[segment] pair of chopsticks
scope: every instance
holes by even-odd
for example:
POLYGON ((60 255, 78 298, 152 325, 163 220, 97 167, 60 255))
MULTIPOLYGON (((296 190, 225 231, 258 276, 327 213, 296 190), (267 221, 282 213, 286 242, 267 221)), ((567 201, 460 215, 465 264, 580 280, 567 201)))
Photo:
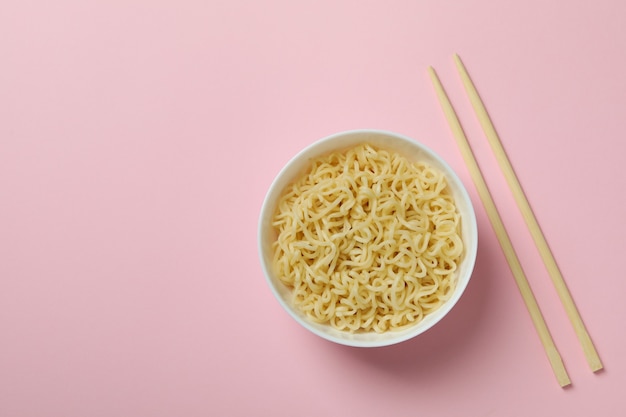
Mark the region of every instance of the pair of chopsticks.
MULTIPOLYGON (((484 105, 459 56, 455 54, 454 61, 470 101, 527 225, 570 321, 573 326, 591 370, 595 372, 603 368, 601 361, 572 298, 554 258, 512 167, 484 105)), ((570 385, 571 381, 543 317, 498 211, 495 205, 459 120, 441 83, 434 69, 430 66, 429 73, 440 103, 478 192, 514 277, 559 384, 563 387, 570 385)))

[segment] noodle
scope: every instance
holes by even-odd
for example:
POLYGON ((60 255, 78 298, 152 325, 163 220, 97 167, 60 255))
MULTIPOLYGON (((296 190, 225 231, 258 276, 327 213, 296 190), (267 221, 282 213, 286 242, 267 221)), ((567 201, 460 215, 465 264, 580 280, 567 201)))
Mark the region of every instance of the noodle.
POLYGON ((451 297, 456 284, 455 271, 463 253, 463 244, 460 234, 460 216, 443 174, 424 163, 413 163, 399 155, 364 143, 341 153, 337 152, 313 160, 311 170, 287 188, 279 201, 273 221, 277 236, 274 246, 274 268, 281 281, 292 289, 294 304, 313 321, 329 324, 339 330, 383 332, 416 324, 451 297))

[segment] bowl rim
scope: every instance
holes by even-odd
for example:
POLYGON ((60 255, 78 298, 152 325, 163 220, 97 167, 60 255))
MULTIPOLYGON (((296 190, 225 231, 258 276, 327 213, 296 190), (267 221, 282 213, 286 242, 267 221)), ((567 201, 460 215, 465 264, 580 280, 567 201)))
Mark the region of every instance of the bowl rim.
MULTIPOLYGON (((466 188, 454 169, 437 153, 425 144, 405 135, 388 130, 374 129, 353 129, 330 134, 309 144, 293 155, 274 177, 264 196, 257 225, 257 246, 259 258, 265 279, 274 297, 285 311, 300 325, 319 337, 338 344, 356 347, 379 347, 397 344, 411 339, 425 332, 441 321, 454 307, 465 292, 473 274, 477 257, 478 243, 478 232, 476 215, 472 201, 466 188), (277 191, 278 184, 285 174, 306 155, 330 142, 342 137, 356 135, 360 136, 371 135, 386 136, 404 142, 412 147, 425 153, 442 167, 448 180, 455 183, 456 189, 466 204, 465 209, 467 218, 463 217, 463 222, 468 222, 469 230, 473 232, 468 236, 463 238, 471 252, 464 253, 464 260, 467 278, 462 280, 458 277, 457 285, 454 295, 436 310, 438 314, 428 321, 424 320, 404 330, 381 333, 380 339, 365 341, 352 338, 353 334, 335 329, 328 325, 328 329, 331 333, 319 330, 319 326, 314 325, 296 312, 294 307, 288 304, 277 288, 277 283, 272 278, 271 266, 266 263, 264 236, 267 225, 264 221, 269 210, 273 210, 275 206, 269 207, 275 199, 271 198, 277 191)), ((368 142, 364 139, 353 144, 368 142)), ((277 192, 282 192, 283 188, 277 192)))

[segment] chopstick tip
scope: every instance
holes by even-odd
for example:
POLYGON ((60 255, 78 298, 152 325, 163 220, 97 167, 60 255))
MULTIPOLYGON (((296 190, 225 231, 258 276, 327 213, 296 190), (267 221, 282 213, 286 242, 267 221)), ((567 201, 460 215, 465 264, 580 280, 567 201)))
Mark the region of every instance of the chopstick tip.
POLYGON ((428 66, 427 71, 430 77, 432 82, 434 82, 438 81, 438 77, 436 72, 433 66, 428 66))
POLYGON ((462 61, 460 57, 456 52, 453 56, 453 60, 454 60, 457 66, 457 67, 465 69, 462 61))

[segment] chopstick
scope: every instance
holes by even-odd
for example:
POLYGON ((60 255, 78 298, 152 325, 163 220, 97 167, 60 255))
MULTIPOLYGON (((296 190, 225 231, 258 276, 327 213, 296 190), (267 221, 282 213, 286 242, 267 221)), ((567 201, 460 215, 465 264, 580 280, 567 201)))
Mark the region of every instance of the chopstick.
POLYGON ((556 378, 561 387, 572 384, 541 312, 504 225, 475 158, 456 113, 434 69, 430 67, 429 72, 433 85, 449 125, 474 182, 496 235, 515 279, 517 285, 527 308, 556 378))
POLYGON ((578 311, 551 250, 545 238, 504 149, 497 133, 479 94, 458 54, 454 54, 454 59, 458 71, 468 96, 479 121, 511 190, 543 261, 581 345, 589 366, 593 372, 601 370, 603 366, 594 345, 578 311))

